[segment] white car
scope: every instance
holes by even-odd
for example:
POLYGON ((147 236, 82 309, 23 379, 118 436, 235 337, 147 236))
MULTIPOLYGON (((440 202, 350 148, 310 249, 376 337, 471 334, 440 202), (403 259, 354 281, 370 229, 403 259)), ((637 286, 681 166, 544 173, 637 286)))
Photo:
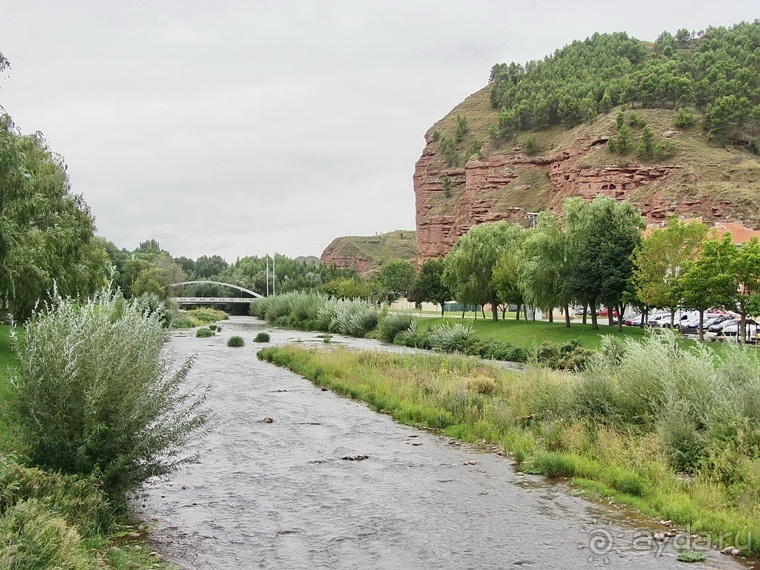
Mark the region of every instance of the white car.
MULTIPOLYGON (((711 313, 705 313, 703 323, 703 330, 706 332, 710 326, 716 325, 731 318, 731 316, 727 314, 711 313)), ((699 316, 697 316, 689 319, 680 325, 681 331, 685 334, 695 334, 698 332, 699 324, 699 316)))
POLYGON ((726 327, 729 327, 733 325, 738 325, 739 319, 733 318, 709 326, 707 330, 714 333, 721 335, 726 327))
MULTIPOLYGON (((760 326, 754 319, 747 318, 745 322, 745 327, 746 339, 753 342, 757 337, 758 329, 760 326)), ((739 328, 739 320, 737 320, 731 324, 724 326, 720 332, 718 332, 718 336, 724 336, 733 337, 738 336, 739 328)))
POLYGON ((670 322, 671 312, 657 312, 649 316, 647 323, 647 327, 657 327, 662 328, 670 326, 670 322))

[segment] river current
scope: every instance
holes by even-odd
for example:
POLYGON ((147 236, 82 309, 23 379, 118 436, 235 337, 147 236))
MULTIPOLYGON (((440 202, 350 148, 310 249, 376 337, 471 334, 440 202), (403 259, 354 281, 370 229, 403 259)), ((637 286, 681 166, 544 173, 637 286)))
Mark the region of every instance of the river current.
MULTIPOLYGON (((596 504, 575 496, 567 485, 515 472, 511 459, 460 444, 448 438, 394 423, 388 416, 373 412, 365 405, 322 390, 296 374, 257 360, 253 337, 263 329, 271 334, 271 345, 295 342, 325 346, 317 334, 273 329, 251 317, 232 317, 214 338, 198 339, 190 332, 172 332, 170 347, 177 359, 198 355, 187 381, 209 386, 208 405, 215 415, 202 445, 202 459, 163 479, 150 482, 132 505, 138 517, 150 522, 156 549, 182 569, 443 568, 457 569, 512 568, 559 569, 582 568, 682 568, 673 542, 692 540, 685 535, 652 541, 654 534, 669 531, 667 527, 611 505, 596 504), (232 335, 243 336, 247 345, 241 349, 227 348, 226 341, 232 335)), ((701 568, 742 568, 737 561, 712 549, 701 568)), ((332 341, 368 350, 386 349, 375 341, 333 337, 332 341)))

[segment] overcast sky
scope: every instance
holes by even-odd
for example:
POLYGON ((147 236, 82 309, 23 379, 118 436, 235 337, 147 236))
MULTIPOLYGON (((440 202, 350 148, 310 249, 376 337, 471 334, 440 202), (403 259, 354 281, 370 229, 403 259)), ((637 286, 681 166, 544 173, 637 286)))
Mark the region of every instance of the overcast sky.
POLYGON ((640 39, 653 41, 662 30, 702 29, 710 25, 729 25, 759 16, 755 1, 725 0, 721 2, 667 1, 609 2, 450 0, 319 1, 67 0, 0 0, 0 49, 13 67, 0 81, 0 103, 24 133, 43 131, 52 149, 65 157, 74 192, 82 193, 95 216, 99 234, 128 250, 153 237, 175 256, 223 255, 226 259, 277 252, 291 256, 320 254, 333 238, 344 235, 369 235, 414 227, 413 168, 423 148, 425 131, 468 95, 486 85, 493 63, 538 59, 572 41, 597 32, 625 31, 640 39))

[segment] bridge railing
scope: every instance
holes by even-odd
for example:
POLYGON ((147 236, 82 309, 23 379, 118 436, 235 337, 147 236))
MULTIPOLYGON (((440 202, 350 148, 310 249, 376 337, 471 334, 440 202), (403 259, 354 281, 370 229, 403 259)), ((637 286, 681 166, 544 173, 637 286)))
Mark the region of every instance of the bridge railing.
POLYGON ((243 298, 229 297, 174 297, 173 300, 181 305, 192 305, 215 304, 229 304, 242 303, 249 304, 256 301, 259 298, 253 298, 247 297, 243 298))

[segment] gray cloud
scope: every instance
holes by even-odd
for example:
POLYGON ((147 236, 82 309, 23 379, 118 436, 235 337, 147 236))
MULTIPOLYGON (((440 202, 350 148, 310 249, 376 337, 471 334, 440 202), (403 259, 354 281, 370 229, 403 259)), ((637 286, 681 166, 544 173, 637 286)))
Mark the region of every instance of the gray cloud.
POLYGON ((318 254, 337 235, 364 235, 414 227, 413 167, 424 145, 423 133, 463 98, 485 85, 493 63, 540 58, 569 42, 595 33, 624 30, 641 39, 653 40, 661 31, 729 24, 755 17, 754 3, 734 0, 706 7, 687 2, 622 4, 596 1, 582 5, 556 1, 531 3, 427 1, 223 1, 212 4, 197 1, 135 2, 84 0, 73 2, 31 0, 4 7, 0 28, 0 50, 12 61, 12 73, 0 83, 0 101, 24 132, 43 130, 53 149, 65 156, 75 191, 83 193, 97 219, 99 233, 122 247, 132 248, 145 239, 154 238, 175 255, 219 254, 230 260, 239 256, 277 252, 293 255, 318 254))

